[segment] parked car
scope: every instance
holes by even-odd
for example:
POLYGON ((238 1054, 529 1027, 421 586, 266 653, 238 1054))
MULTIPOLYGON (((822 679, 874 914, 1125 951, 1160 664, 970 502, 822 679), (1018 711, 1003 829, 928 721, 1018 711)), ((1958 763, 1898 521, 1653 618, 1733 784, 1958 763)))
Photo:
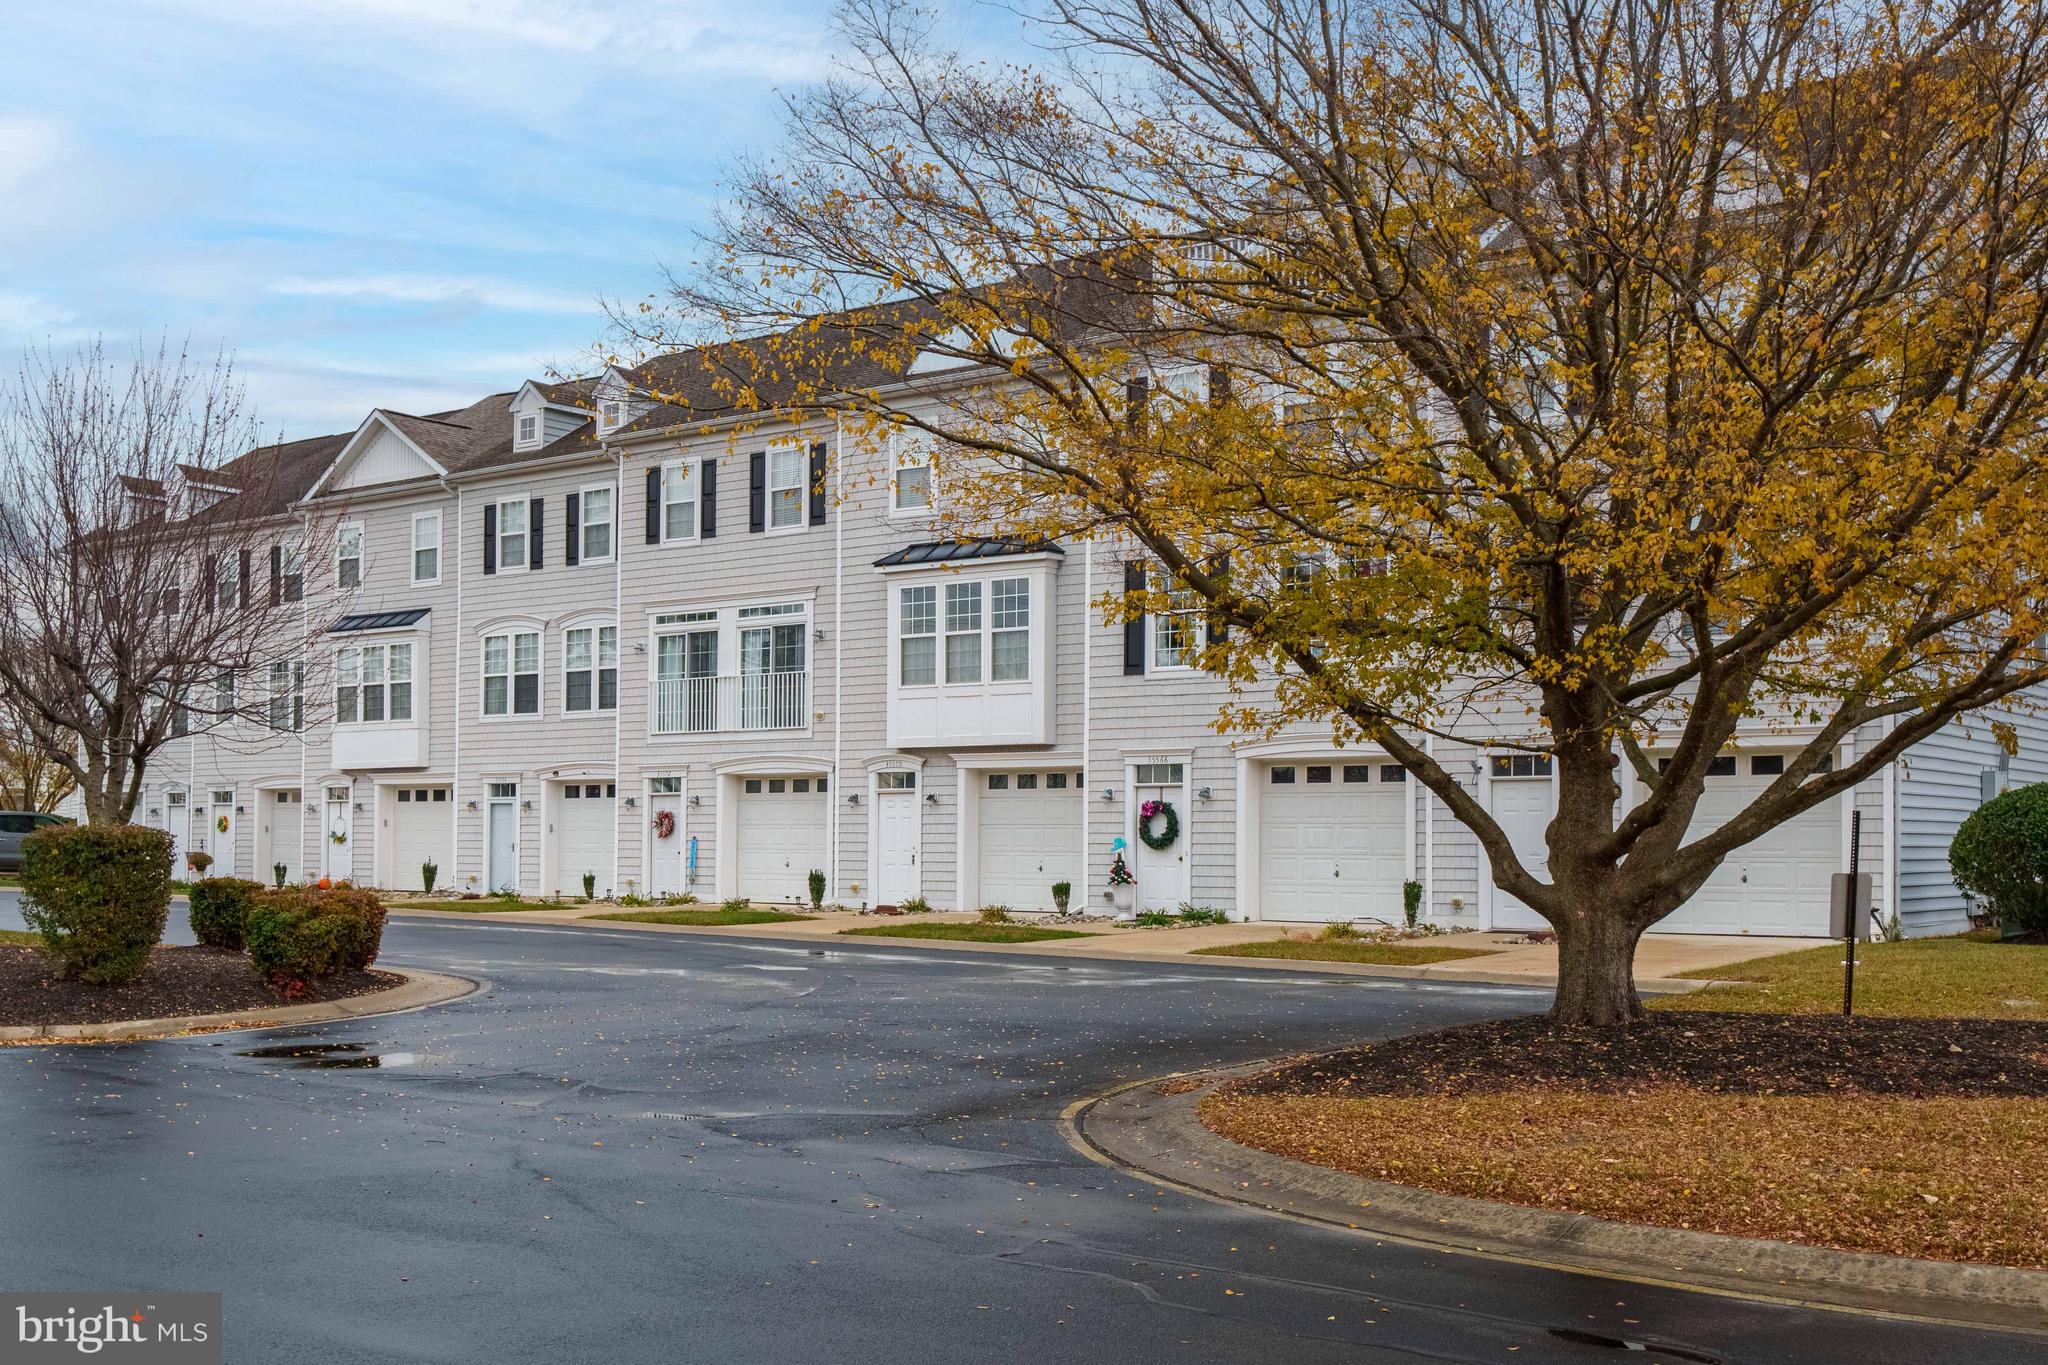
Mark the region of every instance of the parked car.
POLYGON ((0 811, 0 872, 18 872, 21 866, 22 840, 36 830, 56 825, 68 825, 76 822, 66 817, 45 813, 0 811))

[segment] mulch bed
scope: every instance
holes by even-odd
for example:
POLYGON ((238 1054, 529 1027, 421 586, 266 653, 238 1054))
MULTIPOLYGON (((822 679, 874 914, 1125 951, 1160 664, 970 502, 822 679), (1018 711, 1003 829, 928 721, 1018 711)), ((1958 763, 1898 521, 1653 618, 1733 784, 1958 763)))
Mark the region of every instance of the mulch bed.
POLYGON ((301 996, 288 1001, 256 976, 245 955, 203 947, 158 946, 140 979, 121 987, 103 987, 58 978, 45 955, 33 948, 0 947, 0 1026, 97 1023, 232 1012, 348 998, 391 988, 404 980, 394 974, 370 970, 316 981, 301 996))
POLYGON ((1673 1085, 1708 1092, 1772 1095, 1847 1094, 1911 1097, 2048 1097, 2048 1022, 2022 1021, 1828 1017, 1696 1012, 1652 1015, 1630 1029, 1561 1029, 1536 1016, 1455 1028, 1304 1060, 1237 1082, 1228 1090, 1247 1095, 1317 1095, 1334 1097, 1467 1095, 1534 1086, 1585 1092, 1618 1092, 1673 1085))

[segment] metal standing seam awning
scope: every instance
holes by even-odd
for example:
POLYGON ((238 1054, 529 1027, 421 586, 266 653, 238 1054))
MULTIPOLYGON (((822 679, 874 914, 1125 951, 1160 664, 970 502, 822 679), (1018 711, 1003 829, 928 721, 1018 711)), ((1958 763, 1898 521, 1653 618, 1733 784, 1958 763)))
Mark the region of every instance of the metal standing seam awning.
POLYGON ((327 633, 336 634, 399 628, 414 625, 431 613, 429 608, 406 609, 350 614, 337 618, 327 629, 327 633))

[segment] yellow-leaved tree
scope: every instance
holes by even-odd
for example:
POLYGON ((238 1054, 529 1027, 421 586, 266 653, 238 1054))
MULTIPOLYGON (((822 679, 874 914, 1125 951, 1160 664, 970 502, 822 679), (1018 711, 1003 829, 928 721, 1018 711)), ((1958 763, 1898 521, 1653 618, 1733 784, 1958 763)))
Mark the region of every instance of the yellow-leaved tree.
POLYGON ((1386 749, 1473 831, 1498 886, 1555 925, 1562 959, 1554 1019, 1612 1025, 1640 1015, 1630 967, 1640 934, 1689 898, 1732 850, 1869 777, 1940 726, 2042 680, 2048 231, 2044 7, 2019 0, 1393 0, 1055 0, 1028 21, 1040 67, 977 62, 947 49, 935 19, 891 0, 862 0, 841 12, 845 68, 790 100, 784 146, 740 167, 714 243, 662 301, 620 320, 644 342, 760 337, 710 352, 720 398, 790 415, 827 408, 876 430, 915 425, 938 442, 947 518, 960 535, 1111 538, 1165 572, 1101 603, 1113 617, 1192 599, 1217 622, 1200 661, 1235 687, 1216 723, 1241 732, 1309 722, 1386 749), (1520 747, 1553 763, 1558 803, 1543 861, 1524 860, 1462 775, 1479 747, 1520 747), (1788 737, 1783 772, 1720 825, 1692 820, 1710 767, 1742 725, 1788 737))

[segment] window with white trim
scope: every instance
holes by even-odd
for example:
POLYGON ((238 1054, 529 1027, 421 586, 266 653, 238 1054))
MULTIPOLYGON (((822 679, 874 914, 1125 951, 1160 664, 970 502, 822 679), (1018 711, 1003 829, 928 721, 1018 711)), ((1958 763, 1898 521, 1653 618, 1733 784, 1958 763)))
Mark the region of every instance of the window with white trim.
POLYGON ((302 665, 296 661, 273 661, 269 668, 268 723, 273 730, 297 732, 303 728, 302 665))
POLYGON ((238 555, 230 550, 214 555, 214 580, 216 605, 220 611, 233 611, 240 605, 240 564, 238 555))
POLYGON ((1198 646, 1198 629, 1201 615, 1197 594, 1184 586, 1176 586, 1161 565, 1152 568, 1152 591, 1165 594, 1167 604, 1164 609, 1150 614, 1153 650, 1152 666, 1156 669, 1193 667, 1198 646))
POLYGON ((802 446, 775 448, 768 455, 768 484, 769 528, 780 529, 802 526, 804 518, 804 499, 808 454, 802 446))
POLYGON ((336 663, 336 723, 341 724, 409 722, 413 719, 413 644, 408 641, 347 647, 338 652, 336 663))
POLYGON ((617 630, 615 625, 575 627, 566 631, 564 637, 564 712, 612 711, 616 709, 618 673, 617 630))
POLYGON ((441 514, 437 511, 414 514, 412 521, 411 543, 412 559, 412 582, 416 584, 429 584, 438 582, 441 535, 441 514))
POLYGON ((1029 680, 1030 579, 1019 577, 994 580, 990 585, 990 680, 996 682, 1029 680))
POLYGON ((484 716, 537 715, 540 710, 540 637, 538 631, 510 631, 485 636, 483 640, 483 712, 484 716))
POLYGON ((982 681, 982 582, 945 584, 945 679, 948 684, 973 683, 982 681))
POLYGON ((233 670, 222 670, 216 674, 215 701, 215 711, 218 716, 227 717, 234 713, 236 706, 236 679, 233 670))
POLYGON ((295 604, 303 601, 305 586, 305 554, 303 545, 288 545, 280 546, 280 599, 282 603, 295 604))
POLYGON ((683 462, 669 462, 662 467, 661 480, 662 518, 662 541, 694 539, 698 532, 699 517, 696 485, 691 476, 690 466, 683 462))
POLYGON ((580 560, 585 563, 610 561, 613 553, 613 488, 607 484, 583 489, 579 501, 579 526, 574 533, 580 536, 580 560))
POLYGON ((538 444, 540 435, 540 417, 536 414, 522 414, 517 419, 515 444, 522 449, 529 448, 538 444))
POLYGON ((528 527, 528 501, 524 497, 500 501, 496 504, 497 568, 500 572, 525 568, 528 563, 527 539, 528 527))
POLYGON ((361 585, 363 574, 363 530, 362 523, 343 523, 337 530, 335 558, 336 569, 335 576, 336 586, 341 589, 352 589, 361 585))
POLYGON ((608 433, 626 423, 627 403, 621 399, 609 399, 599 403, 599 415, 598 428, 600 434, 608 433))
POLYGON ((899 684, 905 686, 931 685, 937 682, 937 585, 903 587, 899 597, 899 684))
POLYGON ((930 435, 920 432, 895 432, 890 437, 892 452, 892 510, 898 512, 920 512, 932 506, 932 445, 930 435))

